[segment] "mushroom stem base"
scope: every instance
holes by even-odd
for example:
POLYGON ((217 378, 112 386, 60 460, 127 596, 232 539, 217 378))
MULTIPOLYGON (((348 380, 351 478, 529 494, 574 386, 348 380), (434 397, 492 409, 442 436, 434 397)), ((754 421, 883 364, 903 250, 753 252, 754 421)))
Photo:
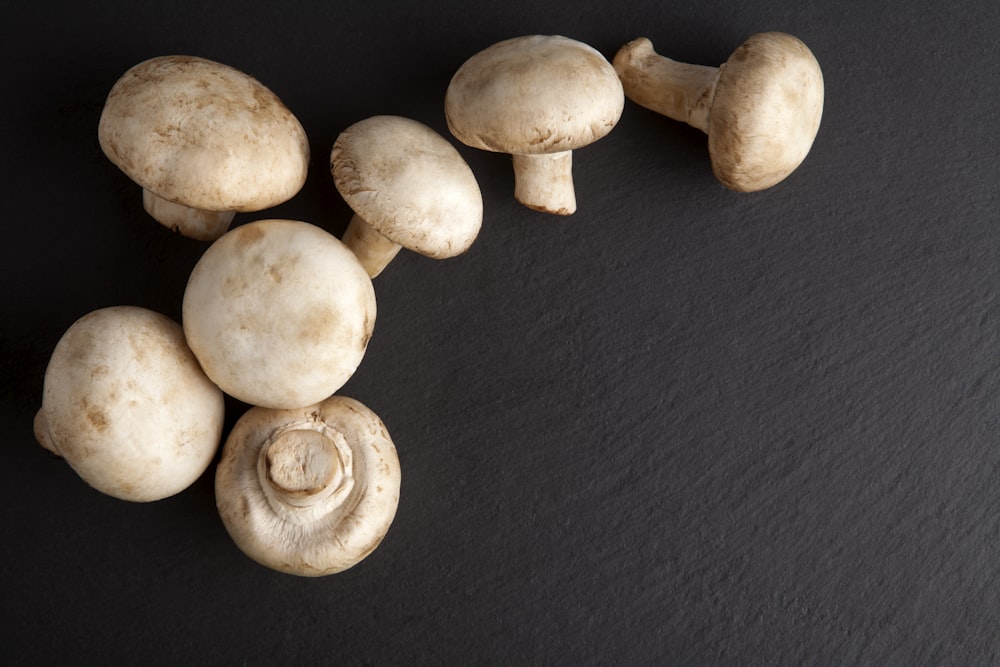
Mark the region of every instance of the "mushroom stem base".
POLYGON ((296 424, 281 431, 259 451, 258 474, 261 486, 273 509, 287 520, 297 522, 312 520, 341 506, 353 488, 352 455, 349 447, 341 434, 309 424, 296 424))
POLYGON ((235 211, 212 211, 193 208, 164 199, 144 188, 143 193, 143 207, 150 215, 161 224, 187 237, 203 241, 214 241, 227 231, 235 215, 235 211))
POLYGON ((341 240, 351 250, 368 273, 370 278, 376 278, 398 253, 401 246, 388 238, 371 226, 361 216, 354 214, 341 240))
POLYGON ((622 82, 625 95, 636 104, 678 121, 684 122, 708 134, 708 118, 721 68, 683 63, 655 53, 650 39, 638 38, 624 45, 614 57, 613 65, 622 82))
POLYGON ((42 409, 39 409, 33 421, 33 428, 35 437, 38 443, 45 449, 60 457, 61 455, 48 431, 48 424, 42 409))
POLYGON ((576 211, 575 193, 572 175, 572 151, 564 151, 550 154, 528 155, 512 155, 515 183, 515 197, 521 204, 538 211, 560 215, 570 215, 576 211))

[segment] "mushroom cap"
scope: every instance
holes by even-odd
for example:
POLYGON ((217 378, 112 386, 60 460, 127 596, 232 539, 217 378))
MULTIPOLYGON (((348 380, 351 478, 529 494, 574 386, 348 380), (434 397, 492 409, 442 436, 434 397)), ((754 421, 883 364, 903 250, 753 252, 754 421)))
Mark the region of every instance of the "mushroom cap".
POLYGON ((282 572, 306 576, 319 576, 342 571, 359 562, 378 546, 393 520, 399 500, 400 468, 396 450, 384 425, 375 413, 355 399, 334 395, 320 404, 293 410, 252 408, 237 421, 226 441, 216 473, 216 503, 225 527, 239 548, 258 563, 282 572), (341 449, 349 449, 350 472, 354 485, 331 490, 337 501, 312 507, 289 508, 275 505, 262 487, 259 464, 262 449, 284 434, 295 430, 319 433, 329 439, 339 440, 341 449))
POLYGON ((771 32, 754 34, 736 50, 721 68, 709 117, 708 144, 714 172, 722 183, 734 190, 753 191, 764 189, 781 181, 799 166, 809 152, 820 125, 824 100, 824 84, 819 64, 809 48, 796 37, 784 33, 771 32))
POLYGON ((308 223, 288 220, 261 220, 234 228, 214 242, 197 263, 189 279, 183 300, 183 327, 190 346, 208 376, 227 393, 249 404, 274 408, 292 408, 313 404, 333 394, 351 377, 363 357, 374 326, 377 305, 371 279, 350 250, 330 233, 308 223))
POLYGON ((207 378, 185 342, 181 326, 165 316, 139 307, 119 306, 94 311, 76 321, 57 343, 45 373, 42 406, 36 424, 43 430, 44 444, 52 447, 91 487, 122 500, 146 502, 171 496, 190 486, 209 466, 219 446, 224 420, 224 394, 207 378))
POLYGON ((131 68, 112 86, 99 122, 99 142, 108 158, 138 184, 164 199, 193 208, 216 211, 256 211, 276 205, 293 197, 305 183, 310 149, 301 124, 274 93, 253 78, 229 66, 196 57, 175 55, 152 58, 131 68))
POLYGON ((364 221, 398 245, 434 258, 448 258, 465 252, 476 239, 482 224, 483 204, 480 188, 471 169, 452 144, 430 128, 414 120, 397 116, 374 116, 351 125, 339 135, 331 151, 330 166, 336 187, 345 200, 364 221))
POLYGON ((449 129, 462 143, 479 149, 512 154, 543 154, 577 149, 604 137, 618 122, 624 107, 623 87, 613 67, 600 52, 586 44, 563 36, 529 35, 499 42, 472 56, 455 73, 446 92, 445 111, 449 129))

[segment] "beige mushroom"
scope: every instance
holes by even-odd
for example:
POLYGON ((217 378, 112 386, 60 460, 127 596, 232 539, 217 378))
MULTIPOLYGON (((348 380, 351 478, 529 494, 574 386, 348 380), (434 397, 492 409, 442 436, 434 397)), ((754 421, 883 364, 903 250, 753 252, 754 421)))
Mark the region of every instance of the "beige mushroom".
POLYGON ((319 404, 294 410, 251 409, 238 420, 226 442, 216 474, 216 500, 221 519, 237 546, 248 556, 262 565, 282 572, 305 576, 321 576, 345 570, 369 555, 380 544, 395 515, 399 497, 400 469, 396 450, 385 427, 376 414, 355 399, 335 395, 319 404))
POLYGON ((34 420, 35 435, 42 446, 65 459, 83 480, 102 493, 124 500, 143 502, 162 499, 186 489, 208 468, 219 446, 224 418, 224 394, 206 377, 185 342, 181 326, 165 316, 139 307, 119 306, 94 311, 76 321, 58 341, 45 372, 42 405, 34 420))
POLYGON ((455 73, 446 91, 445 112, 450 131, 462 142, 474 148, 512 154, 516 200, 532 209, 562 215, 572 214, 577 209, 572 173, 572 152, 605 136, 618 122, 625 104, 622 86, 611 64, 593 47, 562 36, 530 35, 499 42, 472 56, 455 73))
POLYGON ((623 83, 626 96, 637 104, 673 119, 685 122, 707 133, 712 168, 719 181, 733 190, 748 192, 766 189, 783 180, 799 166, 810 150, 820 125, 824 100, 824 82, 818 62, 805 44, 795 37, 784 33, 770 32, 754 34, 735 50, 726 63, 717 68, 677 62, 656 53, 649 39, 639 38, 624 45, 612 61, 623 83))
POLYGON ((142 62, 128 70, 114 85, 106 101, 99 123, 99 143, 110 160, 143 188, 144 209, 161 224, 198 240, 215 240, 227 230, 236 212, 259 211, 290 199, 305 183, 310 150, 303 127, 274 93, 253 78, 229 66, 192 56, 164 56, 142 62))
POLYGON ((330 168, 336 188, 355 212, 342 240, 357 256, 372 278, 376 277, 403 247, 433 258, 453 257, 466 251, 478 236, 483 216, 482 195, 472 170, 450 143, 430 128, 414 120, 397 116, 375 116, 354 124, 339 135, 331 151, 330 168))
POLYGON ((308 223, 288 220, 262 220, 233 228, 210 246, 193 269, 183 299, 182 324, 190 346, 208 376, 228 394, 253 405, 275 408, 295 408, 316 403, 337 391, 352 375, 362 359, 374 327, 376 304, 372 282, 352 252, 331 234, 308 223))

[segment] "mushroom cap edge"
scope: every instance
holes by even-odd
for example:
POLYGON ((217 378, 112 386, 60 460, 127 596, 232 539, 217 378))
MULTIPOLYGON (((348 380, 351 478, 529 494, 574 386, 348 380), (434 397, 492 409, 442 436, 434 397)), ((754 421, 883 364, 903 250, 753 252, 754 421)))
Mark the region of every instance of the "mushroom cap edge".
POLYGON ((449 131, 464 144, 479 149, 510 154, 545 154, 581 148, 607 135, 617 123, 624 109, 624 94, 621 82, 611 63, 596 49, 585 43, 560 35, 526 35, 497 42, 470 57, 453 75, 445 95, 445 113, 449 131))
POLYGON ((108 95, 98 124, 98 139, 105 156, 136 183, 166 200, 197 209, 217 211, 257 211, 291 199, 305 183, 309 160, 309 144, 304 129, 295 116, 271 90, 251 76, 231 66, 195 56, 171 55, 151 58, 133 66, 116 81, 108 95))
POLYGON ((823 112, 824 86, 822 71, 813 53, 800 39, 786 33, 766 32, 752 35, 736 49, 721 69, 709 117, 708 143, 714 174, 725 186, 738 191, 757 191, 773 186, 791 174, 805 159, 818 132, 823 112))

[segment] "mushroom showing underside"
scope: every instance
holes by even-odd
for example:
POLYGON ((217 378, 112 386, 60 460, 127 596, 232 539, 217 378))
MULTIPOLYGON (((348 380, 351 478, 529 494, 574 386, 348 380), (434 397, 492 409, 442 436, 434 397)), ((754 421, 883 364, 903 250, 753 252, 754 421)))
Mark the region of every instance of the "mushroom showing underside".
POLYGON ((185 342, 181 326, 165 316, 139 307, 121 306, 96 310, 74 322, 57 343, 45 373, 42 405, 35 418, 35 435, 41 445, 64 459, 84 481, 103 493, 124 500, 142 502, 158 500, 176 494, 191 485, 208 468, 219 446, 224 420, 224 394, 206 377, 185 342))
POLYGON ((782 32, 755 33, 735 50, 724 65, 713 67, 681 63, 657 54, 648 38, 639 38, 624 45, 614 57, 613 64, 623 83, 626 96, 639 105, 676 120, 685 122, 707 133, 712 167, 717 179, 730 189, 747 192, 769 188, 786 178, 801 164, 810 150, 819 128, 824 104, 824 85, 820 66, 809 48, 795 37, 782 32))
POLYGON ((249 75, 226 65, 196 57, 176 55, 149 59, 129 69, 111 88, 99 121, 99 142, 107 157, 143 189, 144 208, 154 219, 186 236, 211 242, 227 230, 236 212, 259 211, 292 198, 305 183, 310 150, 302 125, 274 93, 249 75))
POLYGON ((584 43, 560 35, 528 35, 499 42, 472 56, 455 73, 446 91, 445 110, 449 130, 463 143, 472 147, 512 155, 515 183, 515 199, 530 208, 549 213, 568 215, 576 211, 576 199, 572 173, 572 151, 602 138, 614 128, 623 111, 624 97, 621 83, 613 68, 600 52, 584 43))
POLYGON ((216 502, 222 521, 237 546, 250 558, 276 571, 305 576, 322 576, 346 570, 367 556, 380 544, 395 515, 399 497, 400 469, 395 447, 383 423, 374 412, 356 400, 335 395, 319 404, 294 410, 252 408, 238 420, 224 446, 216 474, 216 502))
POLYGON ((453 257, 465 252, 476 239, 482 224, 483 206, 481 191, 472 170, 450 143, 430 128, 414 120, 397 116, 375 116, 353 124, 339 135, 331 151, 330 166, 335 186, 354 213, 342 240, 357 256, 372 278, 376 277, 403 247, 436 259, 453 257))
POLYGON ((353 253, 334 236, 310 223, 288 220, 262 220, 235 227, 212 244, 193 268, 183 297, 182 320, 188 343, 208 376, 228 394, 255 406, 287 409, 313 404, 333 394, 350 378, 362 360, 374 326, 376 311, 375 293, 370 278, 353 253))

